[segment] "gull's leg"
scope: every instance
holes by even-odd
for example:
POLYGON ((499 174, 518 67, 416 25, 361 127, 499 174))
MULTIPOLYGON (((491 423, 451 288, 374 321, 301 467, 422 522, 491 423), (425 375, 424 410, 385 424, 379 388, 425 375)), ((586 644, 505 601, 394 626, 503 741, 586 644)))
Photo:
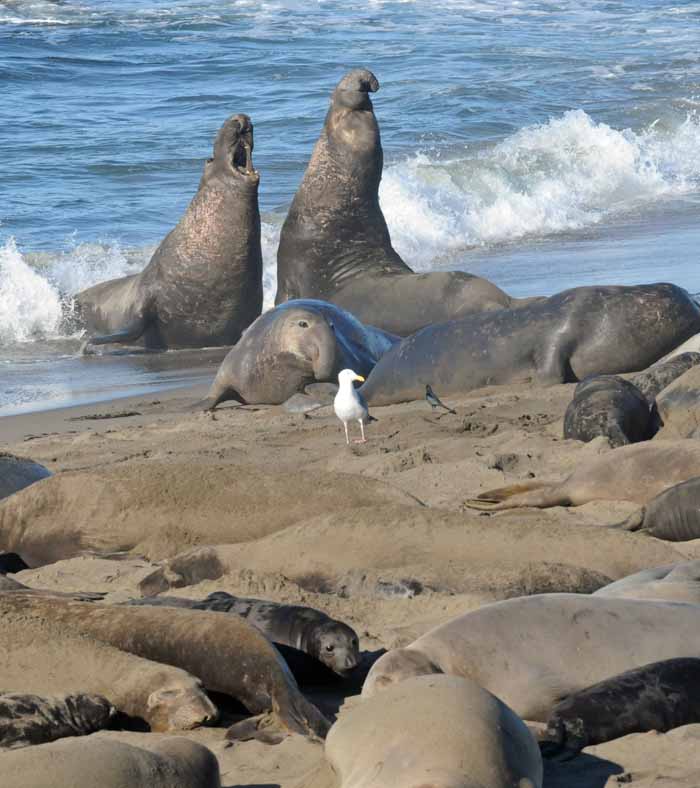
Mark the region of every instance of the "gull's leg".
POLYGON ((343 422, 345 431, 346 443, 348 446, 350 442, 349 438, 347 422, 343 422))
POLYGON ((366 439, 364 433, 364 429, 363 420, 359 418, 359 422, 361 430, 361 435, 362 435, 361 439, 357 439, 353 442, 358 443, 365 443, 366 439))

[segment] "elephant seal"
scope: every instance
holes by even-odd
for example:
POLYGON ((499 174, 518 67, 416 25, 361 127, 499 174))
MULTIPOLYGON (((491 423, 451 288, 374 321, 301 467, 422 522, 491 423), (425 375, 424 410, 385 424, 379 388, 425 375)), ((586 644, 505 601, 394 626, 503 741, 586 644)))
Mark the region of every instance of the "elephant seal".
POLYGON ((147 349, 195 348, 236 343, 245 328, 260 314, 262 307, 262 259, 258 194, 259 176, 252 165, 253 127, 248 115, 238 114, 227 119, 215 138, 213 157, 207 160, 198 190, 177 226, 165 237, 142 272, 99 284, 77 294, 75 298, 82 320, 90 333, 88 345, 142 342, 147 349))
POLYGON ((645 440, 650 437, 650 408, 648 400, 634 384, 616 375, 598 375, 581 381, 576 387, 573 398, 569 404, 564 415, 563 437, 587 442, 598 436, 607 436, 613 448, 645 440))
POLYGON ((518 302, 487 280, 462 272, 414 273, 392 247, 389 233, 379 202, 378 192, 383 168, 383 155, 378 124, 369 95, 379 89, 378 79, 369 70, 357 69, 346 74, 334 90, 324 124, 301 184, 294 198, 282 228, 277 258, 277 304, 293 299, 317 298, 332 302, 351 312, 361 321, 404 337, 431 323, 440 322, 471 312, 514 306, 518 302))
POLYGON ((44 743, 71 736, 82 736, 104 728, 111 722, 116 712, 107 699, 99 695, 77 694, 49 697, 17 693, 0 693, 0 748, 13 748, 44 743))
POLYGON ((700 366, 694 366, 689 369, 659 393, 656 398, 656 409, 660 426, 658 434, 660 438, 668 439, 675 438, 695 438, 700 437, 700 366))
POLYGON ((245 404, 281 404, 311 383, 335 381, 339 371, 348 366, 367 376, 377 362, 400 339, 379 329, 364 325, 350 313, 330 303, 311 299, 299 299, 282 304, 260 316, 246 331, 221 364, 206 401, 211 411, 221 402, 232 399, 245 404))
POLYGON ((8 453, 0 452, 0 499, 5 498, 34 483, 50 476, 51 472, 42 465, 26 458, 22 458, 8 453))
POLYGON ((700 352, 685 352, 666 361, 662 360, 643 371, 630 376, 627 379, 632 383, 642 392, 649 402, 653 402, 659 393, 687 371, 700 363, 700 352))
POLYGON ((218 760, 211 751, 202 745, 184 738, 169 738, 150 745, 149 750, 107 738, 90 737, 86 739, 68 739, 8 753, 2 755, 2 775, 4 784, 13 788, 126 788, 221 788, 218 760))
POLYGON ((181 669, 141 658, 88 637, 69 631, 61 623, 25 614, 20 603, 10 603, 14 592, 0 594, 0 619, 2 623, 2 637, 0 641, 0 676, 5 687, 12 687, 13 691, 38 695, 89 693, 103 696, 123 715, 136 721, 143 721, 154 731, 171 731, 186 730, 215 721, 219 713, 205 693, 200 680, 181 669))
POLYGON ((698 468, 694 477, 661 492, 638 511, 621 523, 609 527, 630 531, 639 531, 655 538, 673 542, 688 541, 700 538, 700 468, 698 468))
POLYGON ((132 600, 127 604, 135 605, 168 606, 235 614, 242 617, 274 643, 291 647, 310 655, 339 675, 343 675, 357 666, 360 659, 358 635, 352 628, 340 621, 334 620, 322 612, 309 607, 283 604, 251 598, 236 597, 225 592, 214 592, 201 601, 175 597, 154 597, 132 600))
POLYGON ((304 785, 325 788, 393 788, 397 786, 419 786, 440 788, 541 788, 543 776, 542 760, 535 740, 525 724, 500 700, 474 682, 466 679, 443 675, 414 677, 388 689, 378 697, 368 699, 342 713, 325 740, 325 760, 316 768, 313 780, 304 780, 304 785))
POLYGON ((10 574, 14 574, 29 568, 29 567, 17 553, 0 551, 0 575, 10 574))
POLYGON ((676 658, 652 663, 614 676, 569 696, 555 706, 547 723, 543 753, 549 755, 565 750, 574 755, 586 747, 607 742, 632 733, 651 731, 665 732, 684 725, 700 722, 700 658, 676 658))
POLYGON ((370 697, 391 685, 417 675, 441 673, 470 678, 497 696, 523 719, 545 722, 561 699, 612 676, 649 663, 679 657, 700 657, 700 606, 648 600, 620 599, 574 594, 541 594, 488 604, 436 627, 404 648, 388 651, 371 667, 362 691, 363 697, 370 697))
MULTIPOLYGON (((624 500, 644 504, 663 491, 700 474, 700 442, 693 440, 655 441, 625 446, 585 461, 561 482, 527 482, 487 491, 464 503, 470 508, 495 511, 524 507, 546 508, 554 506, 578 506, 594 500, 624 500)), ((631 524, 626 530, 638 530, 631 524)), ((672 526, 670 532, 677 526, 672 526)))
POLYGON ((267 740, 292 732, 324 738, 330 724, 316 707, 303 697, 285 663, 269 641, 253 627, 238 616, 223 616, 203 611, 132 606, 106 606, 44 596, 35 596, 16 591, 0 595, 0 610, 22 611, 26 617, 48 618, 55 623, 141 657, 178 667, 200 678, 206 688, 236 698, 254 715, 266 715, 258 728, 246 727, 246 735, 267 740))
POLYGON ((641 571, 627 576, 596 590, 593 595, 620 598, 652 599, 700 604, 700 560, 669 564, 641 571))
POLYGON ((647 368, 670 348, 700 328, 700 308, 683 289, 671 284, 659 283, 639 286, 595 286, 574 288, 521 308, 468 316, 429 326, 405 339, 382 357, 361 389, 371 406, 423 399, 426 384, 432 385, 442 394, 459 394, 484 386, 533 380, 543 385, 578 381, 592 375, 632 372, 647 368))

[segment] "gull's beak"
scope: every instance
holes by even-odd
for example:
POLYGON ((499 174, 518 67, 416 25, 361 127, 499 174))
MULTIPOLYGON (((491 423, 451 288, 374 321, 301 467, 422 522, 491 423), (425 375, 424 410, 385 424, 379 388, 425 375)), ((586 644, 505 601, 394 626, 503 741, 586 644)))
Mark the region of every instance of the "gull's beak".
POLYGON ((363 382, 365 382, 365 378, 364 377, 360 375, 356 375, 354 379, 355 380, 363 382))

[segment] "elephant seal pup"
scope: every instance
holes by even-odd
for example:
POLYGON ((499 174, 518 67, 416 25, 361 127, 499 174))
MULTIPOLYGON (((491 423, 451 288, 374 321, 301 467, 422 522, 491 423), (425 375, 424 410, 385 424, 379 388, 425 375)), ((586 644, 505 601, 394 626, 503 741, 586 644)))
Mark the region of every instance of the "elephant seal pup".
MULTIPOLYGON (((588 460, 560 482, 534 482, 512 485, 488 491, 464 503, 470 508, 495 511, 524 507, 546 508, 554 506, 578 506, 594 500, 624 500, 644 504, 663 491, 700 474, 700 442, 693 440, 655 441, 626 446, 588 460)), ((627 530, 638 530, 634 526, 627 530)))
POLYGON ((651 731, 665 732, 684 725, 700 722, 700 658, 675 658, 646 665, 614 676, 569 696, 555 706, 548 721, 542 749, 545 755, 555 754, 563 749, 574 755, 586 747, 607 742, 632 733, 651 731))
POLYGON ((221 402, 232 399, 245 404, 281 404, 313 382, 335 381, 340 370, 350 367, 365 377, 385 353, 400 339, 372 326, 365 326, 350 313, 330 303, 309 299, 288 301, 260 316, 246 331, 221 364, 206 401, 211 411, 221 402))
POLYGON ((8 453, 0 452, 0 499, 5 498, 22 489, 40 480, 51 476, 51 472, 42 465, 26 458, 22 458, 8 453))
POLYGON ((659 438, 667 439, 678 438, 700 438, 700 365, 689 369, 657 395, 655 404, 660 426, 658 434, 659 438))
POLYGON ((12 748, 45 743, 69 736, 81 736, 106 728, 117 712, 107 699, 99 695, 81 694, 47 697, 17 693, 0 693, 0 748, 12 748))
POLYGON ((647 569, 627 576, 596 590, 592 595, 609 597, 662 600, 700 604, 700 559, 647 569))
POLYGON ((14 788, 126 788, 221 788, 218 762, 213 753, 201 744, 182 738, 169 738, 151 745, 148 750, 108 738, 91 737, 86 739, 70 739, 7 753, 1 756, 3 783, 14 788))
POLYGON ((258 195, 259 176, 252 165, 253 127, 248 115, 231 116, 222 126, 215 139, 213 157, 206 162, 198 190, 177 226, 164 238, 143 272, 99 284, 79 293, 76 299, 82 319, 90 334, 88 345, 141 342, 147 349, 190 348, 234 344, 248 325, 260 314, 262 307, 262 260, 258 195))
POLYGON ((253 627, 238 616, 224 616, 203 611, 139 606, 108 606, 43 596, 34 596, 17 591, 0 595, 0 610, 22 611, 27 617, 46 618, 73 631, 93 638, 141 657, 180 668, 200 678, 207 689, 226 694, 240 701, 254 715, 267 715, 260 722, 261 729, 246 727, 246 735, 272 741, 274 736, 283 736, 290 732, 324 738, 330 724, 316 707, 303 697, 285 663, 269 641, 253 627))
POLYGON ((357 666, 360 659, 358 635, 352 628, 340 621, 334 620, 322 612, 309 607, 294 605, 286 605, 258 599, 236 597, 225 592, 214 592, 201 601, 175 597, 154 597, 132 600, 127 604, 140 605, 184 607, 189 609, 229 613, 241 616, 274 643, 295 648, 315 658, 334 672, 342 676, 357 666))
POLYGON ((362 690, 363 697, 370 697, 391 685, 416 675, 442 673, 470 678, 497 696, 523 719, 545 722, 562 698, 612 676, 652 662, 679 657, 700 657, 700 606, 648 600, 620 599, 574 594, 541 594, 488 604, 436 627, 406 647, 386 652, 371 668, 362 690))
POLYGON ((653 402, 659 393, 687 371, 700 363, 700 352, 685 352, 666 361, 660 361, 643 371, 630 376, 627 379, 632 383, 642 392, 649 402, 653 402))
POLYGON ((587 442, 598 436, 607 436, 613 448, 645 440, 650 437, 650 408, 648 400, 633 384, 616 375, 599 375, 584 380, 577 385, 572 400, 565 411, 563 430, 563 437, 587 442))
POLYGON ((626 520, 610 527, 634 532, 638 531, 658 539, 675 542, 688 541, 700 538, 700 469, 698 469, 695 476, 664 490, 626 520))
POLYGON ((88 637, 77 635, 61 625, 21 613, 21 605, 4 603, 14 594, 0 594, 0 617, 3 635, 0 639, 0 675, 4 687, 12 687, 13 692, 43 695, 86 693, 103 696, 122 714, 137 721, 142 720, 154 731, 170 731, 187 730, 215 721, 219 713, 203 690, 201 681, 183 670, 138 657, 88 637))
POLYGON ((370 406, 422 399, 428 383, 443 395, 455 395, 488 385, 508 384, 533 380, 543 385, 578 381, 592 375, 625 373, 644 369, 658 360, 667 350, 700 328, 700 308, 683 289, 671 284, 659 283, 639 286, 595 286, 574 288, 520 308, 468 316, 429 326, 405 339, 382 357, 361 389, 370 406))
POLYGON ((534 738, 523 722, 500 700, 471 680, 443 675, 414 677, 388 689, 376 698, 370 698, 342 713, 331 729, 325 743, 325 759, 315 771, 313 779, 303 783, 319 788, 393 788, 397 786, 421 786, 439 788, 541 788, 543 771, 540 753, 534 738))
POLYGON ((277 259, 277 304, 293 299, 318 298, 335 303, 354 314, 361 321, 404 337, 431 323, 440 322, 471 312, 512 306, 518 302, 486 280, 463 272, 413 273, 392 247, 389 233, 379 202, 378 191, 383 169, 383 155, 378 124, 369 95, 379 89, 378 80, 369 70, 357 69, 346 74, 334 90, 322 130, 301 183, 282 227, 277 259))

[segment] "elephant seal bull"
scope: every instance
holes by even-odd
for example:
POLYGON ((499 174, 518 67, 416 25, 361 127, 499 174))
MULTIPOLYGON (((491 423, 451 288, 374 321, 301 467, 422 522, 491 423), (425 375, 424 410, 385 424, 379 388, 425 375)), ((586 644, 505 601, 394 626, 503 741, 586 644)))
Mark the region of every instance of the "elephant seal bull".
MULTIPOLYGON (((470 508, 495 511, 523 507, 546 508, 556 506, 578 506, 594 500, 624 500, 644 504, 663 491, 700 474, 700 442, 693 440, 655 441, 625 446, 585 461, 561 482, 527 482, 490 490, 465 503, 470 508)), ((631 523, 627 530, 638 530, 631 523)))
POLYGON ((88 345, 142 342, 147 349, 194 348, 235 343, 245 328, 260 314, 262 306, 262 260, 258 195, 259 176, 252 163, 253 127, 248 116, 240 114, 229 118, 217 134, 212 157, 207 160, 197 193, 178 224, 163 240, 143 272, 99 284, 81 292, 75 298, 83 321, 90 334, 88 345))
POLYGON ((302 651, 314 658, 339 675, 343 675, 357 666, 360 660, 358 635, 352 628, 340 621, 334 620, 319 610, 299 605, 288 605, 257 599, 237 597, 225 592, 214 592, 203 600, 194 600, 177 597, 149 597, 131 601, 127 604, 141 605, 183 607, 188 609, 229 613, 241 616, 273 642, 302 651))
POLYGON ((115 715, 115 709, 105 697, 83 693, 61 696, 43 697, 29 694, 13 693, 0 693, 0 748, 14 748, 44 743, 65 737, 86 735, 106 727, 115 715))
POLYGON ((541 594, 488 604, 436 627, 404 648, 387 651, 371 668, 362 690, 363 697, 370 697, 399 682, 416 675, 443 673, 472 679, 498 697, 523 719, 546 722, 560 699, 620 673, 654 662, 679 657, 700 657, 700 606, 648 600, 620 599, 573 594, 541 594))
POLYGON ((644 506, 621 523, 609 527, 630 531, 639 531, 655 538, 675 542, 688 541, 700 538, 700 466, 689 479, 662 491, 644 506))
POLYGON ((675 345, 700 328, 700 308, 683 289, 671 284, 658 283, 638 286, 597 286, 574 288, 518 309, 503 309, 487 314, 473 315, 430 326, 405 339, 382 357, 361 389, 370 405, 390 404, 423 398, 426 384, 434 386, 441 394, 460 394, 483 386, 521 382, 533 380, 543 385, 578 381, 592 375, 625 373, 645 369, 675 345))
POLYGON ((566 410, 564 417, 563 437, 588 442, 599 436, 606 436, 614 448, 645 440, 650 437, 650 406, 648 400, 634 384, 616 375, 598 375, 581 381, 575 389, 573 398, 566 410))
POLYGON ((284 303, 260 316, 248 329, 223 360, 205 402, 211 411, 222 401, 233 399, 244 404, 281 404, 310 384, 335 380, 339 371, 345 368, 355 369, 359 374, 368 375, 382 355, 399 342, 399 338, 379 329, 364 325, 350 313, 330 303, 311 299, 301 299, 284 303))
POLYGON ((389 788, 404 786, 442 788, 541 788, 543 768, 539 749, 527 727, 505 704, 474 682, 466 679, 443 675, 412 678, 343 712, 331 729, 325 743, 325 759, 303 785, 317 788, 389 788))
POLYGON ((277 259, 277 304, 293 299, 316 298, 334 302, 363 321, 404 337, 431 323, 440 322, 471 312, 512 306, 517 302, 487 280, 462 272, 414 273, 392 247, 389 232, 379 204, 378 191, 382 173, 383 159, 379 128, 369 95, 379 89, 378 79, 369 70, 357 69, 346 74, 334 90, 324 124, 303 179, 282 227, 277 259))
POLYGON ((16 788, 126 788, 221 788, 218 760, 209 749, 198 743, 182 738, 170 738, 154 743, 147 749, 107 738, 90 737, 86 739, 69 739, 4 754, 2 758, 2 784, 16 788))

